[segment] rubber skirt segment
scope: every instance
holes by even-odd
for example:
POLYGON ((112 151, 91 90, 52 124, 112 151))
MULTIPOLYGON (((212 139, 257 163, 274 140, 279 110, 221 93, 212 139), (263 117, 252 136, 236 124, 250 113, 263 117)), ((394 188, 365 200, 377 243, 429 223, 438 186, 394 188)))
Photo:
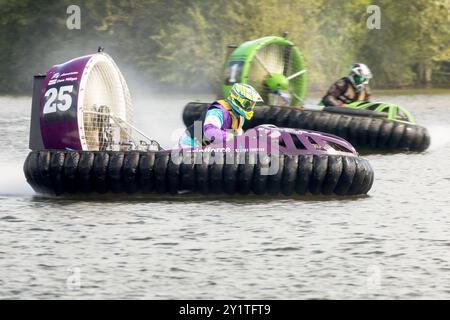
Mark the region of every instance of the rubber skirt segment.
POLYGON ((155 153, 144 153, 140 155, 138 164, 137 173, 137 181, 139 182, 136 186, 138 190, 140 186, 140 190, 144 193, 149 193, 154 191, 155 187, 155 172, 154 168, 155 160, 155 153))
POLYGON ((107 180, 109 163, 109 154, 106 152, 94 152, 94 160, 92 176, 93 179, 94 189, 97 193, 104 193, 108 192, 109 188, 109 181, 107 180))
POLYGON ((292 195, 295 191, 297 173, 298 169, 298 165, 299 157, 292 155, 284 155, 284 167, 283 174, 282 178, 281 191, 284 195, 288 196, 292 195))
MULTIPOLYGON (((196 186, 195 165, 195 161, 196 159, 194 154, 190 153, 183 157, 182 161, 180 164, 180 186, 182 190, 185 190, 196 191, 196 186)), ((216 178, 219 179, 219 177, 216 178)))
POLYGON ((123 177, 124 175, 122 171, 123 164, 124 158, 124 152, 111 152, 109 155, 109 163, 107 171, 110 185, 110 190, 114 193, 120 193, 124 192, 124 184, 123 177))
POLYGON ((202 194, 208 194, 210 189, 209 184, 209 154, 205 153, 198 163, 194 165, 195 175, 195 183, 197 191, 201 193, 202 194))
POLYGON ((209 167, 209 182, 210 182, 209 186, 211 193, 218 194, 222 193, 224 180, 224 174, 223 176, 224 168, 224 156, 225 156, 223 152, 219 152, 215 153, 211 153, 210 160, 212 162, 209 167))
POLYGON ((52 157, 51 152, 47 151, 42 151, 38 153, 37 162, 37 172, 32 175, 36 177, 36 181, 39 183, 39 187, 43 190, 53 190, 52 174, 50 173, 51 155, 52 157))
POLYGON ((23 167, 26 179, 36 192, 55 195, 79 193, 164 193, 175 194, 186 191, 204 194, 230 194, 282 195, 289 196, 296 194, 353 195, 367 194, 373 184, 374 176, 372 168, 366 159, 352 156, 328 155, 269 155, 251 154, 243 152, 231 154, 223 153, 186 153, 179 156, 168 151, 152 152, 131 151, 127 152, 114 151, 104 152, 47 150, 29 152, 23 167))
POLYGON ((76 193, 79 188, 78 183, 77 175, 79 160, 80 160, 80 156, 78 152, 68 152, 65 157, 65 160, 63 168, 64 176, 64 191, 70 193, 76 193))
MULTIPOLYGON (((430 136, 426 128, 413 124, 392 121, 381 118, 375 118, 358 115, 358 110, 343 110, 343 113, 339 113, 339 109, 333 108, 333 112, 323 111, 312 111, 279 107, 257 106, 254 111, 254 115, 251 121, 246 121, 244 129, 246 129, 263 124, 272 124, 276 126, 319 131, 337 135, 349 141, 357 149, 362 148, 368 150, 393 151, 408 151, 421 152, 427 149, 430 144, 430 136)), ((183 112, 183 119, 186 126, 191 125, 194 121, 199 119, 204 111, 210 104, 193 102, 186 105, 183 112)))
POLYGON ((168 186, 167 171, 169 161, 170 153, 166 152, 156 152, 155 155, 154 173, 155 177, 155 188, 156 192, 161 194, 169 191, 168 186))
POLYGON ((64 187, 64 171, 65 157, 67 153, 63 151, 56 151, 51 154, 50 165, 50 176, 55 194, 59 195, 65 192, 64 187))
POLYGON ((322 193, 326 195, 331 195, 336 188, 341 176, 343 168, 342 157, 338 156, 331 155, 327 157, 328 164, 327 162, 327 169, 325 177, 323 182, 322 193))
POLYGON ((237 192, 240 194, 249 194, 251 191, 252 183, 252 179, 254 174, 255 162, 251 157, 249 153, 243 153, 242 159, 246 161, 240 161, 238 166, 237 183, 237 192))
POLYGON ((266 194, 267 192, 268 180, 268 175, 265 173, 267 172, 270 165, 270 157, 267 155, 260 155, 256 164, 255 163, 254 173, 252 181, 252 190, 255 194, 260 195, 266 194))
POLYGON ((95 156, 94 152, 79 152, 79 158, 77 174, 77 178, 79 190, 83 193, 90 193, 94 191, 94 179, 93 168, 95 156))
POLYGON ((139 190, 138 170, 139 164, 139 152, 125 152, 124 155, 122 170, 122 174, 123 188, 124 191, 130 194, 135 193, 139 190))
POLYGON ((297 176, 296 181, 296 185, 295 189, 297 193, 301 195, 306 194, 309 190, 309 186, 314 168, 313 159, 314 161, 314 155, 302 155, 299 156, 297 176))

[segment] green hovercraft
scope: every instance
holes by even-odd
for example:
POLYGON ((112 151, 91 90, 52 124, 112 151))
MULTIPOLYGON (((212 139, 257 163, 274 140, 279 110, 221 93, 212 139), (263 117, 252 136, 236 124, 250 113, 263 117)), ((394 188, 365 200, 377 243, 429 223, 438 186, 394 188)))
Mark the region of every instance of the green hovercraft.
MULTIPOLYGON (((262 124, 271 124, 281 127, 315 130, 336 135, 347 140, 361 152, 422 152, 430 146, 430 136, 426 128, 416 124, 411 114, 404 108, 394 104, 378 102, 356 102, 337 107, 326 107, 318 105, 305 105, 304 100, 307 89, 307 71, 303 57, 299 49, 290 41, 284 37, 270 36, 261 38, 246 42, 235 48, 227 60, 223 88, 223 96, 227 96, 232 85, 237 82, 250 84, 258 90, 266 104, 256 106, 252 120, 244 124, 244 129, 252 128, 262 124)), ((183 113, 183 120, 186 127, 201 118, 209 103, 191 102, 185 106, 183 113)))

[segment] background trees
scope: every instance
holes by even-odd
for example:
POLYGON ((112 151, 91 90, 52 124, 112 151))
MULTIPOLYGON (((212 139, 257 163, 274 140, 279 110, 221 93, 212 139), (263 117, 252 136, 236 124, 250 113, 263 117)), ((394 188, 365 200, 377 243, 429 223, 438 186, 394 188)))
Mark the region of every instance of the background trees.
POLYGON ((66 9, 74 0, 0 0, 0 93, 29 93, 31 88, 31 75, 45 71, 52 65, 77 56, 94 52, 100 44, 112 55, 126 73, 138 74, 143 83, 154 86, 161 85, 190 90, 216 90, 222 79, 223 65, 229 52, 228 45, 268 35, 280 35, 285 31, 289 32, 289 38, 300 47, 308 66, 311 89, 323 89, 338 77, 344 75, 352 62, 366 62, 376 76, 373 82, 375 87, 428 86, 450 86, 450 2, 446 0, 314 0, 130 0, 80 1, 81 13, 81 30, 67 30, 66 25, 66 9), (368 4, 377 4, 381 9, 381 29, 368 30, 366 26, 368 4))

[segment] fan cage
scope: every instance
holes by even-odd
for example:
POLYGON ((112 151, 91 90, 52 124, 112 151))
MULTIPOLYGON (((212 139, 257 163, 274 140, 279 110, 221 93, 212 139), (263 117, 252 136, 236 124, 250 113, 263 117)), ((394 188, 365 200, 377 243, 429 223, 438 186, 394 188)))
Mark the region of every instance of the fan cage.
POLYGON ((81 103, 78 104, 83 107, 79 111, 80 134, 83 150, 102 151, 116 151, 125 150, 126 142, 130 139, 132 132, 132 106, 130 93, 123 77, 115 63, 110 57, 103 53, 100 53, 93 56, 86 67, 83 78, 85 78, 84 95, 80 96, 81 103))
POLYGON ((271 93, 269 89, 265 84, 268 74, 267 70, 273 74, 283 74, 286 78, 305 69, 303 57, 298 48, 291 42, 284 38, 270 36, 243 43, 232 53, 228 61, 227 66, 226 78, 224 86, 224 95, 226 96, 233 83, 230 79, 232 74, 234 74, 233 69, 237 67, 239 71, 240 82, 249 84, 255 87, 262 96, 266 104, 273 105, 286 105, 295 106, 303 103, 306 92, 307 80, 307 76, 306 72, 290 80, 288 90, 281 90, 282 95, 271 93), (285 98, 289 99, 286 104, 285 98), (266 66, 263 67, 260 61, 266 66))

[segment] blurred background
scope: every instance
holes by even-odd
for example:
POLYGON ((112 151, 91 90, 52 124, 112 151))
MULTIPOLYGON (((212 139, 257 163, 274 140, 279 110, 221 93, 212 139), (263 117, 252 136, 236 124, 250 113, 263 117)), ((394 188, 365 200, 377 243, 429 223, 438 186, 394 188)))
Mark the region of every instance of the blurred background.
POLYGON ((0 0, 0 299, 87 299, 368 299, 450 299, 450 221, 449 208, 450 172, 448 164, 450 156, 450 0, 442 0, 161 0, 0 0), (375 100, 402 105, 411 112, 418 123, 429 129, 432 144, 426 152, 418 154, 369 155, 368 159, 376 172, 374 185, 367 197, 349 198, 306 197, 301 199, 244 197, 206 198, 202 196, 135 198, 128 197, 52 198, 35 194, 24 178, 23 163, 28 153, 32 76, 78 56, 94 53, 100 45, 114 58, 128 83, 133 97, 135 125, 166 148, 174 146, 184 129, 181 116, 184 105, 192 100, 212 101, 221 88, 224 64, 230 51, 228 45, 284 32, 298 46, 305 57, 310 87, 305 103, 317 103, 328 86, 347 73, 353 62, 367 63, 374 75, 370 85, 376 89, 375 100), (80 6, 80 29, 69 29, 67 8, 72 5, 80 6), (380 29, 368 27, 369 5, 378 5, 380 10, 380 29), (70 280, 78 274, 78 282, 70 280))
POLYGON ((268 35, 281 35, 284 31, 289 32, 288 38, 296 44, 304 55, 309 73, 309 91, 323 91, 338 78, 346 74, 352 63, 361 62, 368 64, 375 76, 371 83, 373 88, 450 87, 450 0, 332 0, 165 0, 117 0, 95 1, 53 0, 0 0, 0 94, 31 94, 32 74, 43 73, 51 66, 78 56, 95 52, 100 45, 113 56, 129 82, 138 82, 144 87, 194 92, 211 93, 219 91, 223 75, 223 65, 230 51, 227 46, 268 35), (69 15, 65 11, 73 3, 81 8, 81 29, 69 30, 66 24, 69 15), (369 29, 365 24, 370 15, 367 11, 368 5, 379 5, 381 12, 380 29, 369 29))

